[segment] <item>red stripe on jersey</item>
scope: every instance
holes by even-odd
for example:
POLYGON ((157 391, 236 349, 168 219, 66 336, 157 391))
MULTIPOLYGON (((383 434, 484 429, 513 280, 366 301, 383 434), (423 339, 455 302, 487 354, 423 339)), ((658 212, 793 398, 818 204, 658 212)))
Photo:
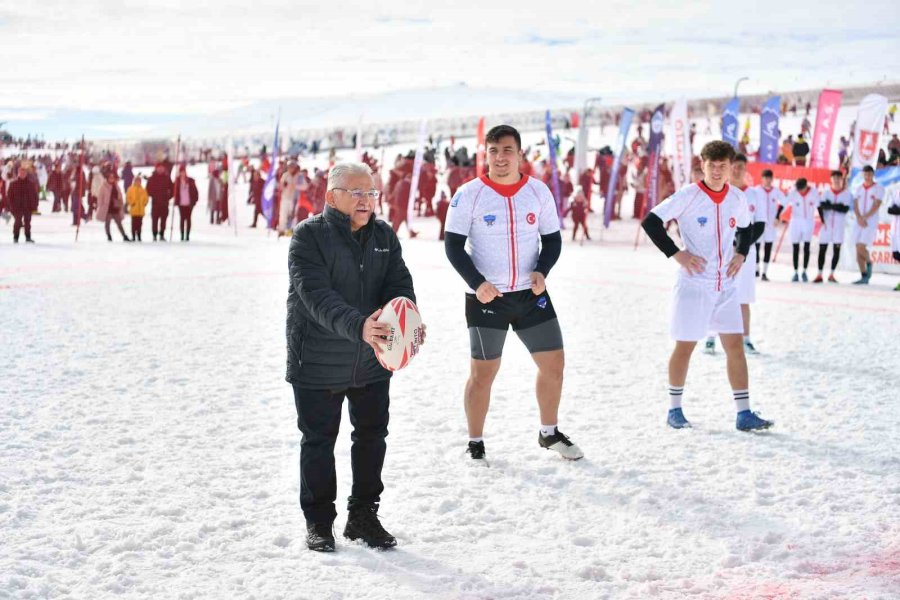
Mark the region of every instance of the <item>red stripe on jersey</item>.
POLYGON ((718 265, 717 271, 716 291, 721 291, 721 271, 723 258, 722 253, 721 228, 720 225, 720 212, 719 203, 716 203, 717 228, 716 226, 717 239, 718 265))
POLYGON ((516 217, 513 202, 511 197, 507 197, 508 206, 509 222, 510 247, 511 261, 511 274, 510 291, 514 290, 517 280, 517 258, 516 235, 516 217))

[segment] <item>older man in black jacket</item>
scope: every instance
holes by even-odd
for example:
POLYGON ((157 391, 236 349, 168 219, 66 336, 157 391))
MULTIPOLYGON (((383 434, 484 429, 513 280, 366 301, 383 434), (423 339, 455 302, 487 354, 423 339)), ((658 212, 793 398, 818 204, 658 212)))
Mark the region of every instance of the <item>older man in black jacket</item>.
POLYGON ((385 455, 388 418, 390 372, 381 367, 375 355, 390 327, 376 321, 385 303, 401 295, 415 300, 412 279, 402 257, 400 243, 388 224, 374 219, 373 210, 378 197, 369 168, 361 163, 342 163, 334 166, 329 174, 324 212, 299 224, 294 230, 288 260, 290 283, 287 304, 287 379, 293 386, 299 428, 302 433, 300 464, 300 502, 307 524, 307 546, 314 551, 334 551, 333 522, 335 518, 336 478, 333 450, 339 429, 343 399, 348 398, 350 419, 353 426, 351 454, 353 481, 344 536, 352 540, 361 539, 370 547, 391 548, 397 540, 384 529, 376 516, 383 487, 381 473, 385 455))

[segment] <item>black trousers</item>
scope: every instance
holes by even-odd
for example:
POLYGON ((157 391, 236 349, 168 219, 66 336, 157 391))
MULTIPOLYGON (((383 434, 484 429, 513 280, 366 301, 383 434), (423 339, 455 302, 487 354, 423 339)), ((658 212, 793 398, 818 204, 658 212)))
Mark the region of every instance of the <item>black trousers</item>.
POLYGON ((24 228, 26 241, 31 239, 31 221, 32 213, 29 209, 22 212, 14 214, 14 219, 13 232, 14 238, 17 242, 20 236, 20 231, 24 228))
POLYGON ((193 205, 185 206, 178 205, 180 220, 180 231, 182 240, 189 240, 191 229, 191 221, 193 205))
POLYGON ((155 238, 159 234, 163 236, 166 230, 166 223, 168 215, 168 209, 166 205, 160 206, 153 205, 151 213, 151 229, 155 238))
POLYGON ((339 430, 344 397, 348 399, 350 420, 353 427, 351 454, 353 481, 348 507, 378 503, 384 488, 381 478, 386 449, 386 440, 389 415, 389 391, 390 381, 386 380, 361 387, 342 390, 315 390, 293 385, 299 428, 302 433, 300 459, 300 505, 307 523, 332 523, 336 517, 335 502, 337 492, 334 449, 339 430))

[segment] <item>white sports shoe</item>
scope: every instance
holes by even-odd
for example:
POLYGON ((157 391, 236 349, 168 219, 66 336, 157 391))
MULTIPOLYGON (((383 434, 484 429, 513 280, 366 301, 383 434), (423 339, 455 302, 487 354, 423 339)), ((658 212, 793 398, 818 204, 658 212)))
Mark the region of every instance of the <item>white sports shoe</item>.
POLYGON ((539 442, 540 446, 546 449, 555 451, 568 460, 580 460, 584 455, 580 448, 569 440, 569 438, 557 429, 554 434, 546 437, 539 433, 539 442))

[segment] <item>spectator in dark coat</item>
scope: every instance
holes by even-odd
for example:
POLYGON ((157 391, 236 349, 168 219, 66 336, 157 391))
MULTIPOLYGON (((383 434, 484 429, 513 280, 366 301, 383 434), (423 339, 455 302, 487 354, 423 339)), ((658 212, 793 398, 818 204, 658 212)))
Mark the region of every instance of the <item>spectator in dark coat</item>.
POLYGON ((13 232, 14 242, 18 243, 21 229, 24 228, 26 243, 34 243, 31 235, 31 213, 37 209, 39 200, 38 191, 33 182, 29 180, 27 168, 19 167, 16 179, 10 182, 7 191, 7 201, 14 219, 13 232))
POLYGON ((262 209, 262 198, 265 185, 265 181, 262 177, 260 170, 253 170, 251 176, 249 190, 249 200, 254 206, 253 223, 249 226, 254 229, 257 225, 257 221, 260 216, 264 216, 262 209))
POLYGON ((154 173, 148 179, 146 189, 151 201, 151 217, 153 240, 157 242, 157 235, 160 242, 165 240, 164 235, 169 208, 169 201, 173 196, 173 183, 167 174, 165 164, 161 163, 156 165, 154 173))
POLYGON ((397 542, 380 524, 377 513, 383 487, 381 472, 385 457, 391 372, 383 368, 375 356, 390 327, 376 322, 383 305, 399 295, 415 300, 412 279, 404 263, 398 238, 387 224, 374 218, 375 190, 369 168, 361 163, 343 163, 333 166, 328 180, 324 213, 308 219, 294 229, 288 259, 290 282, 287 304, 287 381, 292 384, 300 429, 302 433, 300 463, 300 502, 307 525, 307 548, 317 551, 334 551, 332 524, 335 518, 336 485, 334 447, 339 429, 343 399, 347 397, 353 429, 351 450, 353 482, 344 537, 363 540, 369 547, 392 548, 397 542))
POLYGON ((199 198, 197 187, 194 179, 187 176, 185 165, 180 165, 178 171, 178 175, 173 183, 173 187, 174 205, 178 207, 180 220, 179 224, 181 236, 181 241, 185 242, 189 241, 191 226, 192 211, 199 198))
POLYGON ((809 146, 805 139, 804 135, 801 133, 793 144, 792 149, 794 160, 794 166, 805 166, 807 161, 807 155, 809 154, 810 150, 809 146))

